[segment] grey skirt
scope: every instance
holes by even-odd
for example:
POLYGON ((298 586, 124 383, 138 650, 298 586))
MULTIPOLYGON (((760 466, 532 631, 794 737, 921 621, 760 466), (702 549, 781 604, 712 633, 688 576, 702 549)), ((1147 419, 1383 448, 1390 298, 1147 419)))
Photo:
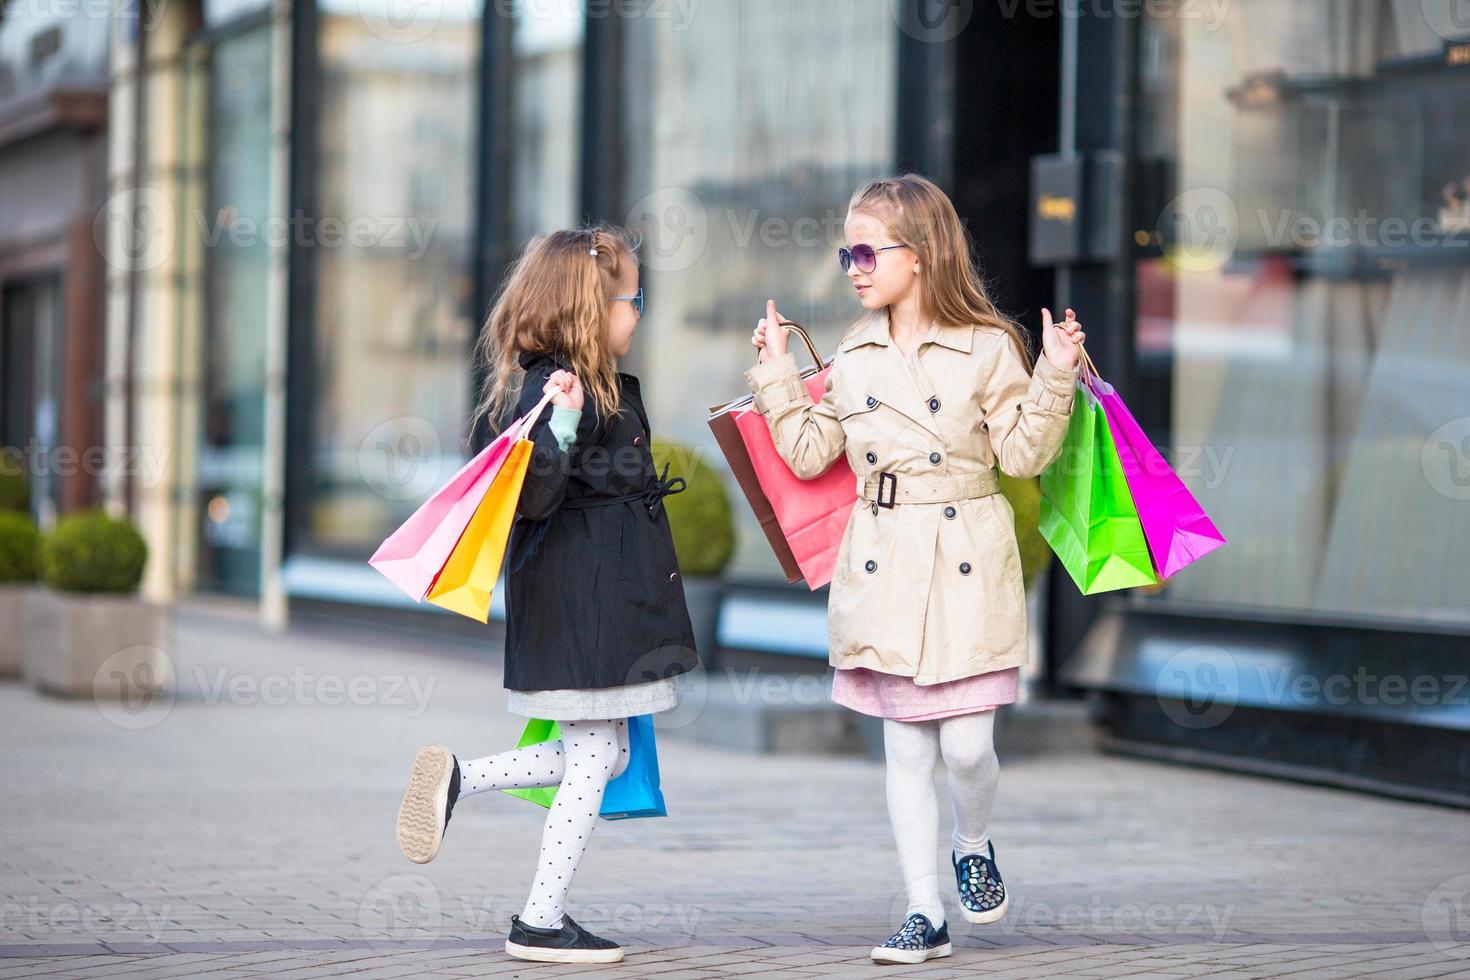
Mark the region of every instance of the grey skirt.
POLYGON ((673 708, 678 704, 677 676, 653 681, 602 689, 561 689, 530 691, 508 690, 507 709, 513 714, 556 721, 613 720, 655 713, 673 708))

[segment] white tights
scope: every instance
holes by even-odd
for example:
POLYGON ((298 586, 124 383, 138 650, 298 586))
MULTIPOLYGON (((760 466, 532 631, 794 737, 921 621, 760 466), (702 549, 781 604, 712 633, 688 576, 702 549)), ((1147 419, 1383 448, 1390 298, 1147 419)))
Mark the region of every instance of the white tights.
POLYGON ((523 747, 484 758, 460 762, 461 786, 459 799, 493 790, 560 786, 545 822, 536 877, 520 919, 531 926, 556 929, 561 925, 567 893, 598 816, 606 784, 625 770, 629 757, 629 740, 626 719, 601 721, 560 721, 561 740, 523 747))
POLYGON ((924 913, 936 927, 946 919, 940 899, 940 875, 936 868, 938 840, 938 802, 934 782, 935 766, 941 754, 946 765, 954 820, 953 848, 959 856, 984 851, 989 839, 988 825, 999 782, 999 765, 993 742, 994 709, 928 721, 908 722, 884 720, 887 801, 908 898, 908 914, 924 913))

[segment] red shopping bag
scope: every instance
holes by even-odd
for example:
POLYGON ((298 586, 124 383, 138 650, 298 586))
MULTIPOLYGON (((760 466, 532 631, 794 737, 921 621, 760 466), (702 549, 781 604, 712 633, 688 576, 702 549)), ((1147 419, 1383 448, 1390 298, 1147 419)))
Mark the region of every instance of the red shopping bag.
MULTIPOLYGON (((856 479, 844 455, 839 457, 824 473, 812 480, 801 480, 790 469, 776 449, 765 418, 754 408, 752 394, 712 409, 709 421, 723 452, 792 582, 802 577, 813 591, 831 582, 842 538, 858 496, 856 479)), ((787 326, 803 340, 816 366, 801 373, 814 402, 820 402, 831 365, 823 363, 811 339, 799 325, 787 322, 787 326)))

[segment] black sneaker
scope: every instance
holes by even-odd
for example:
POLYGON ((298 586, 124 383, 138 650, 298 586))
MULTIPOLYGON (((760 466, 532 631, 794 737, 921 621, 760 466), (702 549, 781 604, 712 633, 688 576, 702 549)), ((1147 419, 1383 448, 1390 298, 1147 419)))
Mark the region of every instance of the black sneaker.
POLYGON ((916 964, 935 958, 951 956, 952 948, 947 929, 947 924, 941 924, 937 931, 926 916, 920 913, 911 914, 898 931, 882 945, 872 950, 871 957, 875 962, 890 964, 916 964))
POLYGON ((563 914, 563 925, 557 929, 535 927, 524 923, 517 914, 511 917, 512 924, 505 946, 505 952, 510 956, 529 961, 560 963, 610 963, 622 961, 624 949, 614 942, 594 936, 575 923, 569 915, 563 914))
POLYGON ((952 861, 956 874, 962 915, 969 922, 979 924, 991 923, 1005 916, 1008 903, 1007 893, 994 858, 994 847, 992 841, 987 843, 988 856, 979 853, 958 857, 952 851, 952 861))
POLYGON ((415 863, 426 864, 436 856, 460 791, 460 774, 457 760, 444 746, 432 745, 419 749, 412 766, 409 783, 399 810, 396 828, 397 841, 404 854, 415 863))

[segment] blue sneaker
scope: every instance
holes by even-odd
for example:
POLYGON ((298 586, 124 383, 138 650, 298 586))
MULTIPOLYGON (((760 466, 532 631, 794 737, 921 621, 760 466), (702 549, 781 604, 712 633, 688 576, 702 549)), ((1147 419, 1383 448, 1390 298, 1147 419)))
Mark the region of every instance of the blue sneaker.
POLYGON ((878 963, 893 964, 917 964, 933 958, 945 957, 952 955, 952 948, 947 929, 947 924, 941 924, 937 930, 924 914, 914 913, 908 917, 899 930, 882 945, 871 950, 871 959, 878 963))
POLYGON ((987 842, 988 856, 977 853, 959 857, 951 853, 956 874, 962 915, 969 922, 979 924, 991 923, 1003 917, 1007 909, 1008 896, 995 860, 993 842, 987 842))

